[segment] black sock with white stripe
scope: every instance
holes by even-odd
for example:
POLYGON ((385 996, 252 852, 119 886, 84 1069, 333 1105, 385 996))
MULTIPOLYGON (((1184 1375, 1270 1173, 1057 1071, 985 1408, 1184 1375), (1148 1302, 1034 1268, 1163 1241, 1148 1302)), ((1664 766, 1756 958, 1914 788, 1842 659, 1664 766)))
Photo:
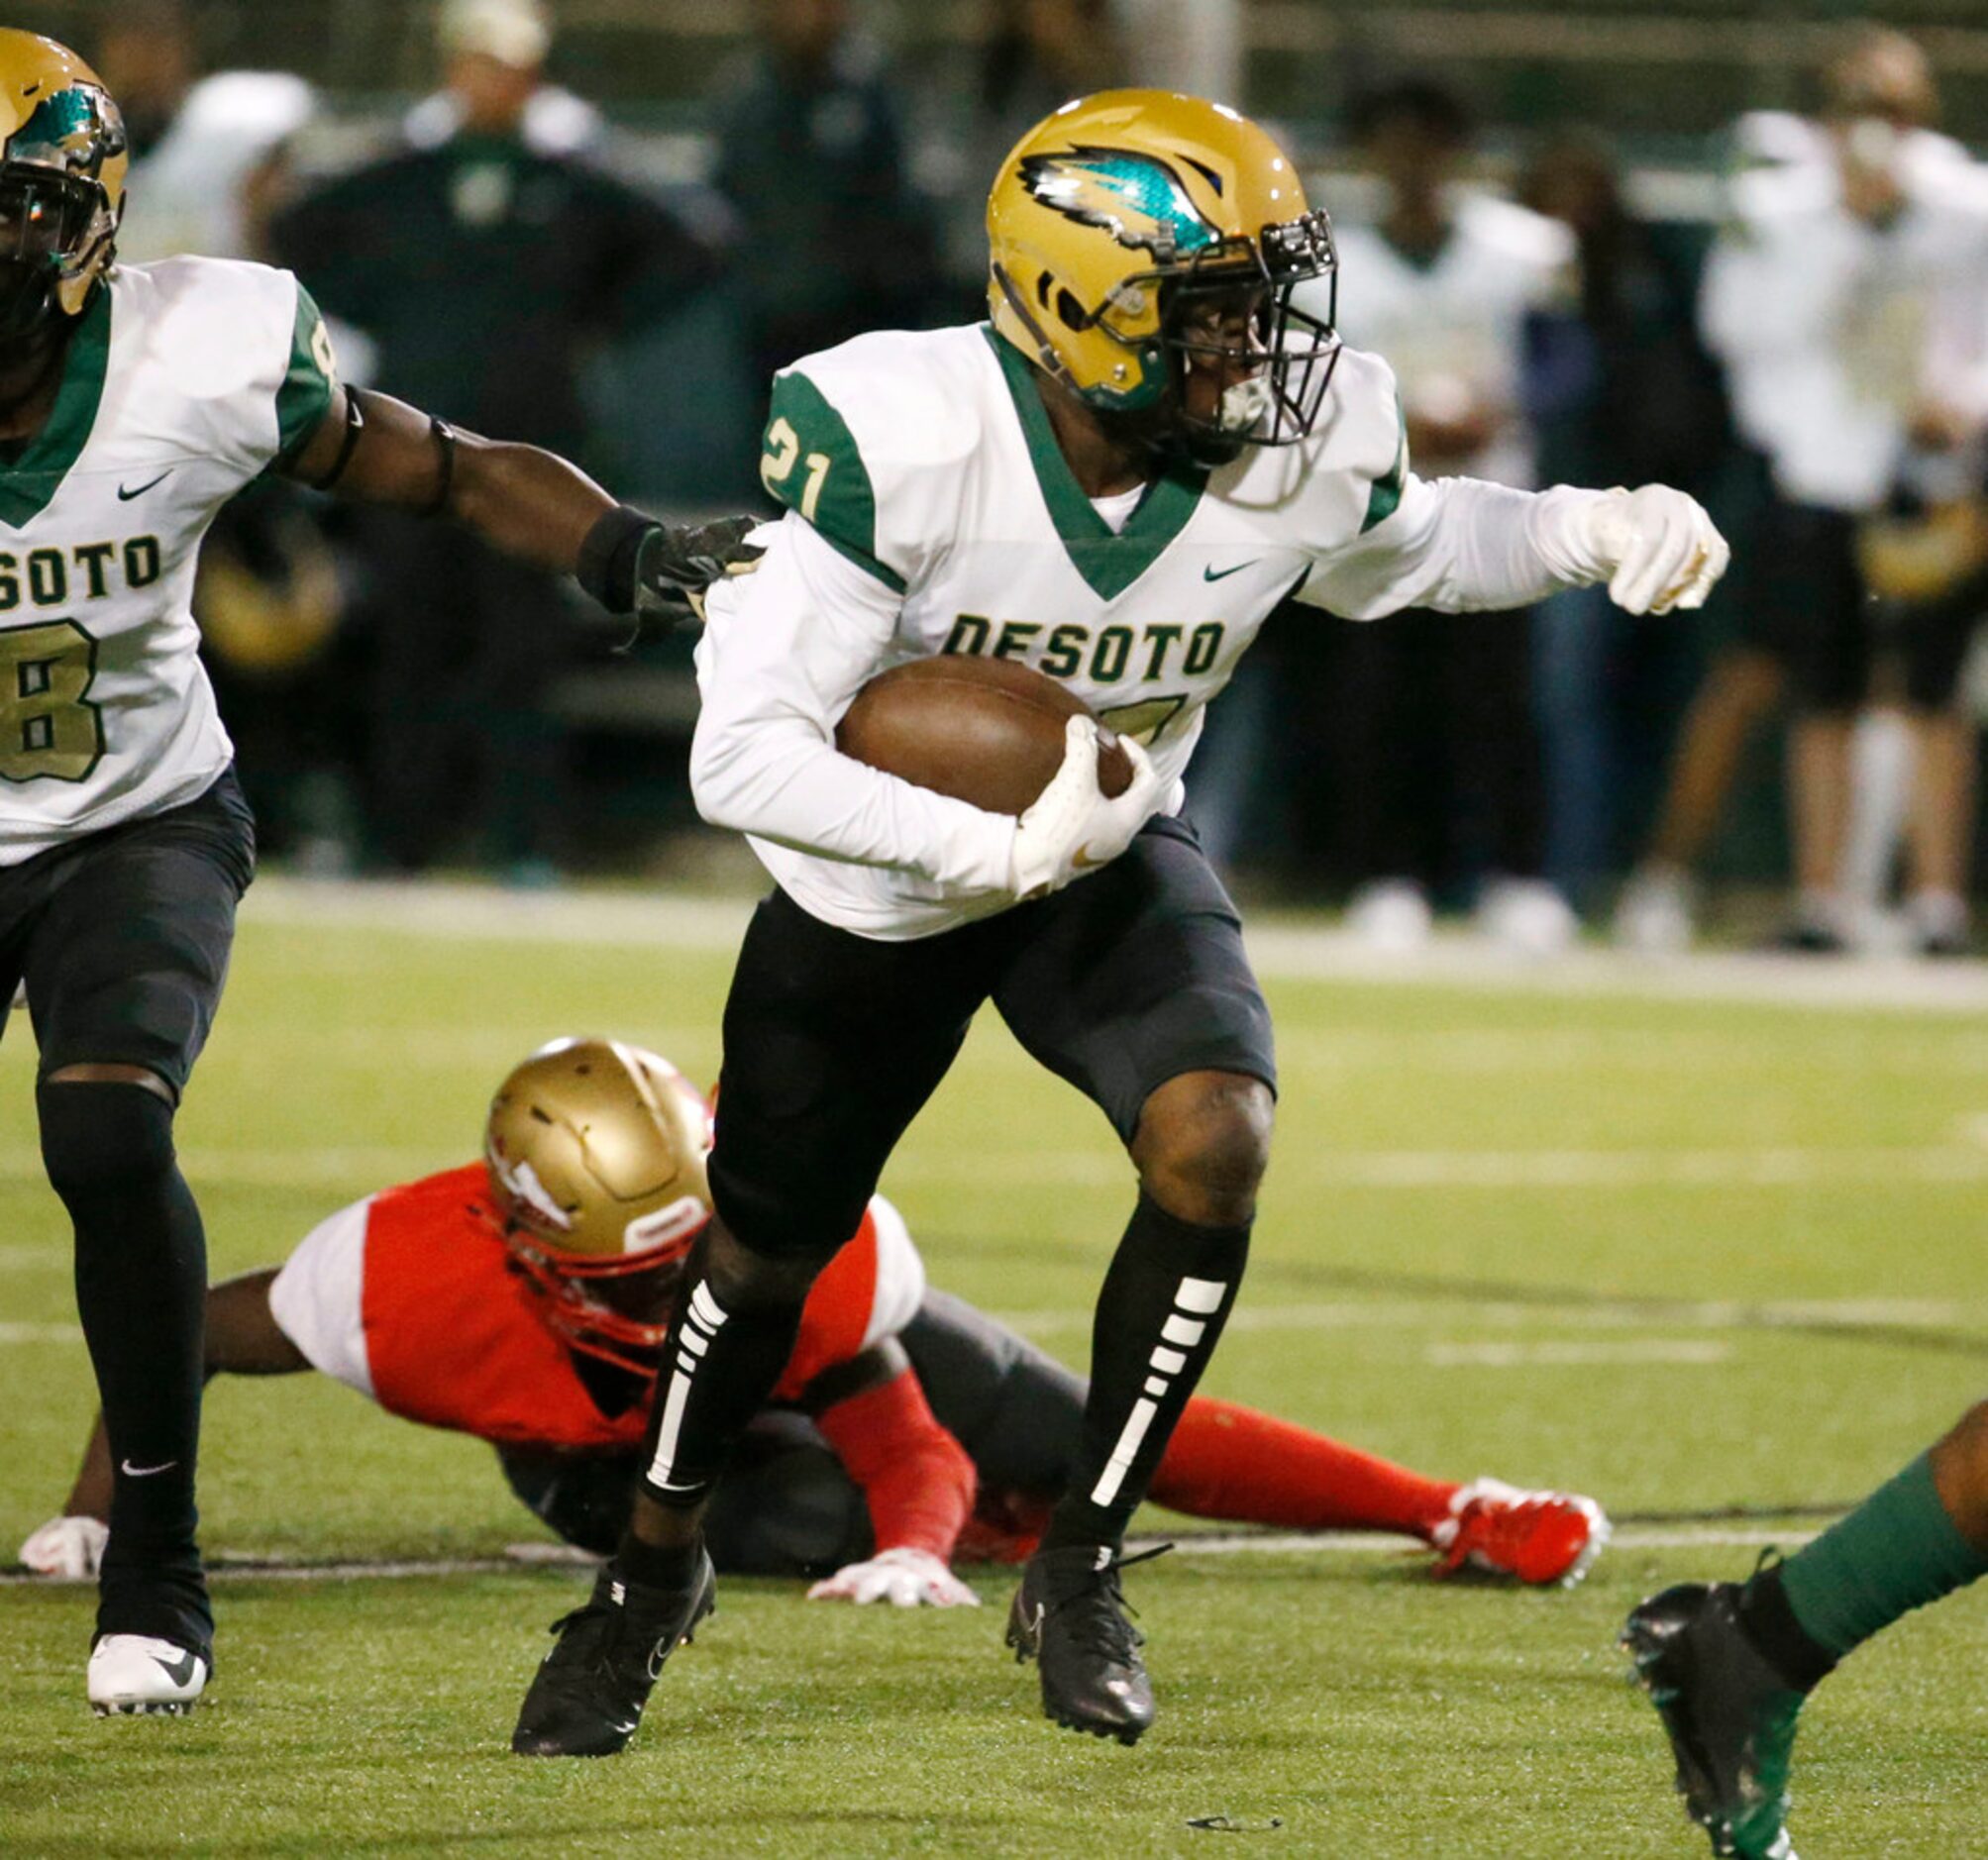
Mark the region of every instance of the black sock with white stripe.
POLYGON ((201 1407, 206 1258, 202 1219, 175 1160, 172 1105, 150 1088, 135 1083, 45 1081, 37 1090, 45 1166, 74 1225, 76 1294, 115 1468, 108 1543, 100 1574, 97 1631, 160 1637, 211 1658, 213 1624, 196 1539, 195 1473, 201 1407))
POLYGON ((704 1502, 728 1463, 736 1441, 770 1397, 794 1348, 805 1298, 727 1309, 712 1292, 699 1252, 686 1279, 689 1290, 673 1322, 663 1355, 645 1447, 647 1459, 642 1491, 664 1506, 686 1509, 704 1502))
POLYGON ((1175 1426, 1218 1340, 1246 1265, 1250 1228, 1200 1226, 1179 1219, 1142 1194, 1100 1290, 1094 1326, 1091 1380, 1081 1448, 1068 1491, 1055 1509, 1044 1538, 1045 1548, 1118 1543, 1145 1494, 1175 1426))

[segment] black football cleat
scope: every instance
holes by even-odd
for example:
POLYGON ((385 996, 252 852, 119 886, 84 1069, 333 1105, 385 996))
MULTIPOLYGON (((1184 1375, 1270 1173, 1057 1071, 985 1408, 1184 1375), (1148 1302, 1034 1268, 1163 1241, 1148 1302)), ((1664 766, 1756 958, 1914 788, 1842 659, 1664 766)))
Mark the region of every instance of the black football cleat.
POLYGON ((1737 1610, 1738 1585, 1684 1584, 1644 1600, 1628 1616, 1620 1642, 1633 1655, 1637 1680, 1658 1709, 1676 1758, 1676 1787, 1692 1819, 1707 1831, 1715 1854, 1746 1860, 1797 1860, 1785 1828, 1792 1745, 1805 1694, 1789 1685, 1742 1631, 1737 1610))
POLYGON ((1070 1729, 1134 1744, 1155 1720, 1152 1689, 1139 1652, 1144 1639, 1127 1617, 1120 1573, 1125 1568, 1163 1554, 1169 1544, 1128 1559, 1105 1545, 1039 1550, 1029 1559, 1013 1601, 1005 1637, 1018 1662, 1038 1661, 1045 1716, 1070 1729))
POLYGON ((646 1702, 666 1660, 678 1645, 691 1640, 695 1626, 714 1610, 715 1576, 708 1556, 700 1554, 698 1570, 687 1588, 659 1589, 625 1581, 611 1563, 600 1571, 589 1603, 553 1624, 559 1641, 543 1661, 524 1702, 510 1744, 514 1754, 537 1756, 605 1756, 619 1753, 638 1727, 646 1702))

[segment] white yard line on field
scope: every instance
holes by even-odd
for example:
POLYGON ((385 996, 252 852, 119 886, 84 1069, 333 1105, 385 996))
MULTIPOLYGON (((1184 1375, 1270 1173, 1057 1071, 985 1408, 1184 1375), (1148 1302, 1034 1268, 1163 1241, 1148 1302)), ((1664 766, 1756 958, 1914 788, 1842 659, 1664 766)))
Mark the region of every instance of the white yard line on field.
POLYGON ((1503 1341, 1431 1342, 1423 1350, 1423 1359, 1429 1366, 1504 1369, 1608 1365, 1674 1365, 1707 1366, 1730 1361, 1735 1347, 1726 1339, 1651 1338, 1605 1338, 1592 1341, 1552 1340, 1533 1342, 1503 1341))
MULTIPOLYGON (((1970 1144, 1912 1147, 1730 1148, 1707 1149, 1319 1150, 1304 1156, 1281 1155, 1276 1166, 1281 1181, 1298 1175, 1317 1186, 1386 1188, 1606 1188, 1939 1185, 1977 1185, 1988 1181, 1988 1149, 1970 1144)), ((927 1148, 892 1159, 887 1182, 942 1186, 1011 1180, 1073 1186, 1114 1186, 1131 1183, 1131 1167, 1121 1155, 1106 1150, 948 1151, 927 1148)))
POLYGON ((1468 934, 1438 935, 1425 950, 1406 959, 1374 953, 1343 932, 1301 920, 1258 919, 1246 932, 1252 960, 1265 977, 1387 985, 1432 985, 1514 992, 1753 1003, 1832 1010, 1881 1010, 1941 1013, 1988 1010, 1988 962, 1936 964, 1877 958, 1817 959, 1752 952, 1705 951, 1657 961, 1600 947, 1580 947, 1543 963, 1515 958, 1468 934))
MULTIPOLYGON (((1410 959, 1377 956, 1343 934, 1308 921, 1274 915, 1257 919, 1249 933, 1251 956, 1265 977, 1382 985, 1437 985, 1496 991, 1751 1002, 1832 1010, 1880 1010, 1944 1013, 1988 1010, 1988 963, 1962 962, 1936 965, 1877 959, 1824 961, 1759 954, 1709 952, 1657 963, 1599 948, 1575 950, 1547 964, 1520 963, 1464 934, 1438 936, 1427 950, 1410 959)), ((676 947, 723 954, 736 949, 753 901, 615 889, 524 894, 488 884, 424 881, 320 882, 269 877, 259 882, 244 905, 246 921, 279 927, 349 927, 442 939, 676 947)))
MULTIPOLYGON (((431 1146, 258 1147, 200 1144, 180 1148, 179 1164, 195 1188, 273 1188, 354 1192, 382 1188, 474 1159, 472 1153, 431 1146)), ((39 1154, 26 1149, 0 1149, 0 1187, 23 1185, 47 1186, 39 1154)))
MULTIPOLYGON (((1567 1330, 1646 1333, 1654 1344, 1679 1333, 1821 1327, 1952 1328, 1970 1321, 1965 1306, 1941 1300, 1852 1298, 1745 1303, 1726 1301, 1695 1302, 1629 1298, 1563 1304, 1479 1301, 1465 1289, 1452 1295, 1306 1303, 1250 1303, 1247 1294, 1225 1325, 1229 1333, 1257 1333, 1432 1328, 1454 1325, 1462 1304, 1472 1330, 1567 1330)), ((994 1312, 997 1320, 1028 1336, 1089 1335, 1094 1315, 1086 1308, 994 1312)), ((1507 1345, 1486 1343, 1485 1349, 1504 1349, 1507 1345)))
MULTIPOLYGON (((1587 1150, 1421 1150, 1322 1151, 1279 1158, 1279 1178, 1298 1176, 1321 1187, 1396 1189, 1651 1188, 1975 1186, 1988 1182, 1988 1146, 1587 1150)), ((377 1188, 466 1160, 456 1150, 431 1145, 243 1146, 200 1140, 181 1148, 181 1165, 195 1185, 313 1188, 377 1188)), ((1040 1186, 1130 1187, 1133 1171, 1122 1153, 1100 1148, 1058 1150, 1040 1147, 1017 1152, 917 1150, 892 1159, 886 1184, 977 1187, 994 1180, 1026 1181, 1040 1186)), ((39 1153, 25 1146, 0 1148, 0 1185, 44 1183, 39 1153)))
POLYGON ((1988 1182, 1988 1150, 1952 1147, 1831 1147, 1823 1148, 1452 1151, 1418 1150, 1319 1153, 1300 1164, 1318 1183, 1377 1188, 1581 1188, 1811 1187, 1820 1185, 1973 1184, 1988 1182))
MULTIPOLYGON (((1240 1304, 1225 1326, 1230 1333, 1442 1330, 1464 1318, 1472 1331, 1543 1331, 1584 1333, 1583 1337, 1528 1341, 1484 1338, 1429 1343, 1426 1360, 1434 1366, 1479 1365, 1505 1368, 1523 1362, 1702 1363, 1726 1360, 1731 1345, 1690 1334, 1808 1328, 1950 1329, 1965 1326, 1982 1315, 1970 1307, 1947 1300, 1850 1298, 1760 1302, 1623 1299, 1562 1304, 1486 1300, 1464 1289, 1447 1297, 1433 1291, 1427 1296, 1240 1304)), ((996 1321, 1035 1339, 1088 1336, 1094 1320, 1089 1307, 993 1312, 996 1321)), ((81 1343, 81 1331, 71 1323, 0 1323, 0 1346, 81 1343)))
MULTIPOLYGON (((512 1574, 548 1569, 556 1573, 594 1568, 596 1560, 567 1546, 536 1543, 517 1546, 504 1556, 414 1558, 299 1563, 273 1558, 246 1563, 210 1559, 209 1580, 225 1583, 263 1581, 328 1582, 512 1574)), ((1281 1533, 1248 1531, 1226 1533, 1190 1529, 1180 1534, 1128 1539, 1128 1552, 1170 1541, 1180 1555, 1216 1557, 1260 1555, 1286 1557, 1397 1554, 1406 1546, 1421 1549, 1416 1541, 1381 1532, 1281 1533)), ((1612 1551, 1776 1546, 1793 1548, 1818 1534, 1808 1523, 1774 1528, 1750 1521, 1742 1524, 1629 1525, 1617 1527, 1611 1540, 1612 1551)), ((0 1570, 0 1587, 74 1587, 13 1569, 0 1570)), ((1013 1572, 1000 1568, 967 1569, 985 1587, 1011 1582, 1013 1572)))
POLYGON ((52 1243, 45 1246, 21 1244, 0 1246, 0 1273, 17 1272, 42 1272, 70 1269, 72 1250, 68 1245, 52 1243))

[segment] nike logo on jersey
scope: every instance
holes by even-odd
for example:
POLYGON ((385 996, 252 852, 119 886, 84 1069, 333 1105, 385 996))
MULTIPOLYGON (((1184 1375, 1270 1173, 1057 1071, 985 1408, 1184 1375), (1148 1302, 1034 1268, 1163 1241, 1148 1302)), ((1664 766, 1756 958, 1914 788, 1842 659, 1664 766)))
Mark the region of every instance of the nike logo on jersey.
POLYGON ((1217 570, 1210 566, 1203 566, 1203 580, 1209 582, 1214 582, 1254 566, 1256 561, 1252 561, 1217 570))
POLYGON ((198 1657, 190 1652, 182 1652, 177 1660, 169 1661, 158 1655, 151 1656, 175 1686, 183 1688, 191 1684, 195 1675, 198 1657))
POLYGON ((134 489, 120 485, 117 492, 118 501, 131 501, 145 494, 163 481, 165 477, 170 475, 173 468, 169 467, 153 479, 134 489))
POLYGON ((145 1478, 158 1475, 176 1466, 178 1461, 170 1461, 155 1466, 142 1468, 134 1465, 127 1459, 120 1462, 120 1469, 126 1476, 134 1478, 145 1478))

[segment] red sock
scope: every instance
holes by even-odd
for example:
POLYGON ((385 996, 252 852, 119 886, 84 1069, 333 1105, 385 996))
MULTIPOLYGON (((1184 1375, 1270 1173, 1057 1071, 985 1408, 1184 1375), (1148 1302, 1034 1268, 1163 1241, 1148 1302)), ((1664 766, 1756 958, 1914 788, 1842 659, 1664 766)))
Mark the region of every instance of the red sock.
POLYGON ((1366 1529, 1396 1531, 1426 1538, 1432 1526, 1446 1516, 1455 1484, 1432 1480, 1318 1434, 1238 1404, 1198 1396, 1189 1402, 1159 1467, 1149 1495, 1155 1502, 1191 1515, 1303 1529, 1366 1529))

